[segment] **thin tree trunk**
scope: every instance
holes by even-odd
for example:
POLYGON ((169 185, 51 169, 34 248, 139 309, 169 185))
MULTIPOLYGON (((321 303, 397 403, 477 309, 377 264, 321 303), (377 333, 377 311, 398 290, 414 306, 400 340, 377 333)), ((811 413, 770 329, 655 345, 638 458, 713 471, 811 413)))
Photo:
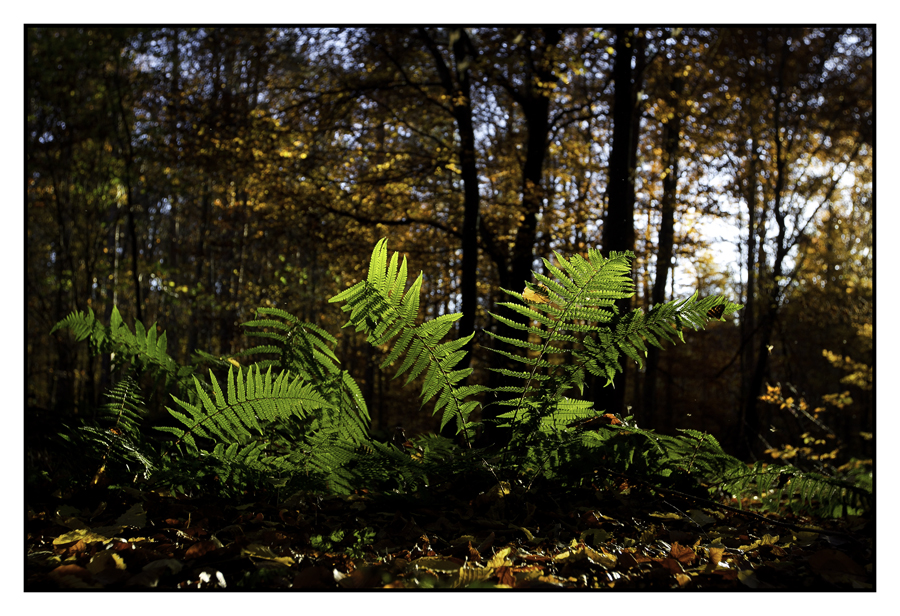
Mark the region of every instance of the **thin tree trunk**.
MULTIPOLYGON (((769 354, 765 351, 771 339, 780 303, 780 289, 778 281, 782 278, 784 261, 790 248, 786 244, 787 229, 783 207, 784 195, 790 140, 786 149, 781 133, 783 92, 782 79, 786 54, 783 54, 776 80, 777 91, 774 115, 775 155, 774 159, 775 171, 772 211, 777 227, 771 277, 766 286, 767 305, 762 308, 755 364, 749 390, 746 395, 744 411, 740 427, 739 450, 746 459, 755 457, 756 442, 760 433, 760 424, 758 394, 762 389, 768 364, 769 354)), ((761 268, 765 261, 761 258, 759 262, 761 268)))
MULTIPOLYGON (((462 254, 460 288, 462 317, 459 321, 458 337, 463 338, 475 332, 477 306, 478 254, 480 218, 480 200, 471 93, 471 81, 469 67, 475 56, 473 44, 464 28, 451 28, 449 35, 454 67, 453 72, 447 65, 434 40, 425 28, 420 28, 419 32, 432 56, 444 90, 453 102, 452 112, 460 137, 459 156, 464 198, 461 246, 462 254)), ((474 343, 470 342, 464 349, 468 352, 458 365, 458 370, 469 367, 474 343)))
MULTIPOLYGON (((460 28, 452 47, 459 90, 455 98, 454 113, 460 135, 460 161, 464 190, 464 212, 461 247, 462 251, 461 278, 460 288, 462 317, 459 322, 458 336, 462 338, 474 333, 477 310, 478 249, 479 243, 478 238, 480 222, 480 201, 475 146, 474 126, 472 121, 471 86, 468 65, 472 60, 472 45, 464 29, 460 28)), ((466 355, 458 365, 458 369, 464 369, 469 367, 474 344, 471 340, 465 347, 466 355)))
MULTIPOLYGON (((676 208, 679 148, 679 138, 682 122, 681 113, 675 113, 671 120, 665 125, 664 148, 666 160, 663 183, 663 192, 661 202, 661 216, 656 264, 656 275, 650 301, 653 306, 664 303, 666 299, 666 287, 671 266, 674 247, 674 220, 676 208)), ((644 420, 648 428, 656 428, 658 423, 657 383, 660 349, 650 346, 647 353, 643 400, 644 420)), ((670 91, 677 94, 672 100, 673 104, 682 89, 682 81, 679 77, 672 80, 670 91)))
POLYGON ((757 171, 757 140, 754 133, 749 144, 749 169, 747 174, 745 194, 748 210, 747 277, 747 283, 743 300, 744 307, 740 322, 742 343, 741 364, 741 393, 738 425, 735 431, 735 439, 739 444, 744 427, 744 423, 752 391, 759 391, 753 386, 754 378, 749 370, 754 364, 754 350, 756 345, 752 342, 755 336, 757 320, 756 296, 757 292, 757 278, 759 263, 757 259, 757 219, 758 213, 757 192, 758 188, 757 171))

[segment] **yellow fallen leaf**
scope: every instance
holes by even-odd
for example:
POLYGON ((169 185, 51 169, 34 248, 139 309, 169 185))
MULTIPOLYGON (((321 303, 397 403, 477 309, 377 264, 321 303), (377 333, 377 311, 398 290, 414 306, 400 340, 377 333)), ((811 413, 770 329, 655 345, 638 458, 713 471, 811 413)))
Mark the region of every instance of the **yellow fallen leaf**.
POLYGON ((256 544, 250 544, 241 550, 241 555, 253 558, 257 558, 278 563, 287 566, 294 564, 293 558, 289 557, 279 557, 267 546, 256 544))
POLYGON ((507 558, 512 552, 512 547, 504 547, 504 548, 495 553, 487 565, 488 568, 498 568, 504 566, 513 566, 513 561, 507 558))
POLYGON ((708 548, 709 558, 709 568, 714 569, 718 565, 724 555, 725 551, 724 546, 711 546, 708 548))
POLYGON ((523 290, 522 296, 525 301, 538 304, 548 304, 555 309, 560 309, 559 305, 551 301, 549 297, 550 293, 546 286, 542 284, 536 285, 539 290, 535 291, 528 287, 523 290))
POLYGON ((111 536, 94 532, 90 529, 78 529, 60 536, 53 540, 53 544, 56 545, 71 543, 82 540, 87 544, 98 542, 104 543, 110 540, 111 536))
POLYGON ((529 302, 536 303, 540 304, 549 303, 549 299, 546 296, 534 291, 529 288, 525 288, 522 293, 523 299, 529 302))
POLYGON ((493 569, 487 568, 482 569, 480 568, 464 567, 458 569, 458 579, 453 582, 453 587, 464 587, 474 582, 485 580, 491 577, 495 573, 493 569))

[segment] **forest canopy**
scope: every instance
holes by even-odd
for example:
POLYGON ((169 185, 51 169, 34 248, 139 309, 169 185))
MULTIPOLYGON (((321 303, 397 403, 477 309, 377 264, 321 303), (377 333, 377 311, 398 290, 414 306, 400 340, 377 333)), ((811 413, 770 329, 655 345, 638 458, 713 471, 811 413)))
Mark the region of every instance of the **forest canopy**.
MULTIPOLYGON (((460 311, 453 338, 473 337, 464 361, 472 383, 490 383, 503 358, 482 348, 482 330, 510 338, 514 331, 497 315, 506 289, 521 292, 552 255, 633 250, 635 295, 621 307, 646 309, 678 297, 724 295, 745 308, 707 331, 686 333, 687 345, 649 351, 642 367, 630 362, 611 388, 593 382, 589 392, 603 412, 626 412, 660 433, 692 427, 709 431, 734 453, 753 458, 871 458, 873 449, 873 29, 864 27, 568 28, 530 26, 513 28, 29 28, 26 33, 26 421, 91 414, 109 387, 111 357, 96 355, 55 324, 74 311, 92 310, 107 324, 115 307, 127 323, 153 324, 168 335, 168 354, 186 364, 200 351, 226 359, 252 346, 239 324, 253 319, 257 307, 280 308, 336 334, 343 368, 353 374, 369 406, 373 430, 437 431, 439 425, 377 367, 386 355, 344 324, 332 297, 364 279, 371 247, 383 237, 424 271, 421 310, 426 319, 460 311)), ((169 401, 165 384, 144 384, 150 400, 169 401)))

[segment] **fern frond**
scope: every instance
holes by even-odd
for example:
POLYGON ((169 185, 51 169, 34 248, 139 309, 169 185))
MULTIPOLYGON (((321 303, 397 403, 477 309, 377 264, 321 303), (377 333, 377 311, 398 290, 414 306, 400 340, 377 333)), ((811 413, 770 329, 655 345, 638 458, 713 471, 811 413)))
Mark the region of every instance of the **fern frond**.
POLYGON ((134 379, 125 374, 104 396, 109 400, 97 410, 97 421, 102 425, 106 424, 108 428, 132 435, 136 435, 146 413, 139 386, 134 379))
MULTIPOLYGON (((630 438, 639 437, 645 444, 638 446, 632 442, 629 449, 640 451, 645 460, 644 467, 652 470, 657 479, 651 481, 662 487, 666 487, 666 477, 676 478, 683 483, 692 480, 695 486, 702 486, 711 496, 721 492, 737 495, 756 495, 758 504, 763 510, 774 511, 786 506, 800 512, 833 517, 839 516, 849 508, 859 512, 868 510, 872 503, 871 492, 840 480, 788 466, 767 465, 759 461, 750 466, 724 452, 719 442, 711 435, 695 430, 682 429, 679 436, 662 435, 630 424, 619 426, 607 426, 583 442, 608 448, 618 440, 609 436, 627 432, 630 438)), ((605 463, 619 464, 618 471, 635 472, 632 457, 622 461, 613 455, 605 463)))
POLYGON ((195 437, 212 439, 218 442, 244 444, 251 439, 251 430, 262 434, 262 424, 284 421, 294 418, 303 419, 315 410, 328 406, 328 402, 314 391, 311 385, 303 384, 299 377, 291 378, 290 372, 282 372, 273 380, 270 368, 265 375, 251 366, 245 375, 230 368, 227 377, 227 397, 223 392, 214 375, 209 373, 215 400, 208 395, 196 378, 195 383, 199 405, 173 398, 186 414, 167 408, 170 414, 182 424, 184 428, 159 427, 155 429, 174 434, 177 438, 175 446, 183 441, 192 449, 197 450, 195 437))
POLYGON ((143 437, 140 426, 146 415, 146 411, 139 387, 133 379, 126 375, 114 386, 104 394, 108 401, 96 409, 95 420, 84 420, 81 425, 60 437, 77 448, 76 455, 100 463, 95 477, 95 481, 112 462, 124 467, 133 475, 136 471, 132 467, 136 464, 140 466, 145 477, 156 467, 154 447, 143 437))
POLYGON ((871 509, 874 502, 871 491, 840 480, 817 473, 801 470, 792 466, 769 465, 758 462, 749 467, 739 463, 731 465, 712 485, 730 495, 755 494, 763 510, 775 511, 785 506, 798 512, 828 517, 840 517, 851 511, 857 514, 871 509))
POLYGON ((312 387, 330 405, 317 416, 312 428, 333 427, 340 428, 351 442, 360 443, 368 441, 368 430, 371 419, 365 401, 357 384, 347 372, 340 369, 339 362, 332 349, 337 342, 335 338, 316 325, 302 321, 284 310, 263 307, 258 309, 258 316, 275 318, 258 318, 243 324, 249 330, 246 335, 270 340, 274 343, 256 346, 243 352, 237 356, 264 355, 276 354, 279 359, 257 362, 258 367, 274 367, 279 370, 287 370, 298 375, 312 387))
POLYGON ((71 330, 77 342, 88 339, 94 347, 101 347, 107 338, 107 330, 96 318, 90 307, 87 314, 81 311, 75 311, 71 313, 65 318, 54 325, 50 332, 52 334, 60 329, 67 329, 71 330))
POLYGON ((623 355, 642 366, 649 344, 660 348, 663 341, 683 340, 681 332, 682 323, 701 328, 709 318, 707 313, 712 306, 725 303, 727 313, 741 308, 715 296, 697 302, 697 296, 656 306, 646 315, 639 309, 620 315, 614 302, 633 295, 633 284, 630 277, 630 264, 633 254, 612 252, 608 259, 595 249, 590 249, 587 258, 577 255, 568 260, 555 253, 555 264, 544 258, 544 266, 549 275, 533 273, 538 284, 527 282, 525 293, 503 290, 521 303, 508 302, 501 304, 524 318, 524 323, 492 313, 495 319, 517 330, 527 332, 531 339, 519 340, 487 332, 494 338, 514 348, 523 349, 527 352, 519 354, 499 349, 491 349, 526 367, 522 372, 501 367, 495 371, 524 381, 517 391, 523 406, 530 391, 537 389, 547 390, 549 375, 559 396, 569 387, 583 388, 585 373, 606 378, 607 386, 622 369, 619 357, 623 355), (567 356, 571 362, 559 362, 567 356))
POLYGON ((189 391, 194 368, 190 366, 179 366, 167 353, 167 338, 165 332, 157 335, 157 328, 155 323, 146 329, 140 321, 135 321, 135 330, 133 334, 124 322, 117 307, 113 306, 108 327, 99 322, 90 308, 87 314, 76 310, 54 326, 51 333, 63 328, 70 329, 78 341, 87 340, 94 354, 111 353, 114 366, 130 365, 134 373, 150 373, 158 380, 162 380, 166 385, 175 384, 182 395, 189 391))
POLYGON ((329 492, 337 494, 349 494, 357 485, 358 479, 351 465, 358 457, 358 447, 347 441, 339 431, 333 430, 322 430, 310 436, 302 448, 292 453, 289 458, 301 472, 314 474, 320 476, 329 492))
MULTIPOLYGON (((401 262, 396 251, 388 262, 386 238, 376 244, 372 254, 367 278, 331 298, 329 302, 345 302, 341 309, 351 314, 344 327, 355 327, 356 331, 365 332, 370 343, 375 346, 389 345, 387 356, 380 367, 384 368, 404 357, 393 378, 406 374, 406 385, 424 373, 421 395, 423 405, 436 397, 433 414, 440 414, 442 427, 451 421, 456 420, 457 430, 470 443, 468 416, 478 407, 478 402, 466 401, 458 384, 471 374, 472 369, 458 370, 454 369, 464 355, 462 348, 471 340, 471 336, 444 343, 440 342, 450 331, 462 314, 443 315, 416 326, 422 280, 421 273, 404 293, 407 276, 406 257, 401 262)), ((465 395, 472 395, 484 390, 479 386, 465 389, 465 395)))

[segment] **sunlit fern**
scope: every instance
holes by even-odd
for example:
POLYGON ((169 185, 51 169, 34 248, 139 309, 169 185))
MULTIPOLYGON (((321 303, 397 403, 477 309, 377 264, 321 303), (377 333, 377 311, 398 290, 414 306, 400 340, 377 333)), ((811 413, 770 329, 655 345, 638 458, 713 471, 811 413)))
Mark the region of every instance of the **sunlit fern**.
POLYGON ((341 309, 351 315, 344 327, 353 327, 359 332, 365 332, 370 343, 375 346, 387 345, 389 350, 381 365, 382 369, 391 366, 402 357, 403 361, 397 369, 394 379, 406 373, 406 385, 424 373, 421 395, 423 405, 437 396, 433 411, 435 415, 440 414, 442 428, 451 421, 456 421, 457 433, 461 433, 470 448, 474 428, 468 417, 479 405, 478 401, 466 399, 484 390, 482 386, 462 386, 458 385, 473 372, 471 368, 456 370, 456 366, 465 355, 463 348, 472 339, 471 335, 447 342, 441 342, 462 315, 458 313, 443 315, 417 325, 422 273, 407 290, 407 261, 395 252, 388 263, 387 239, 381 239, 372 252, 367 279, 356 284, 331 298, 329 302, 345 302, 341 309))
POLYGON ((727 314, 742 307, 719 297, 709 297, 699 301, 697 294, 685 300, 670 302, 653 307, 647 315, 640 308, 620 315, 615 302, 633 296, 633 285, 630 275, 632 253, 611 252, 608 259, 597 250, 589 249, 587 258, 577 255, 568 260, 555 252, 556 263, 543 259, 547 275, 534 272, 537 283, 526 282, 526 289, 521 293, 504 289, 505 293, 520 301, 500 303, 523 317, 522 321, 495 314, 494 318, 514 329, 524 332, 526 339, 506 337, 489 332, 493 337, 519 351, 493 349, 523 367, 519 371, 501 367, 497 371, 520 385, 505 385, 493 391, 501 399, 495 403, 513 408, 498 418, 516 424, 538 417, 544 424, 564 425, 597 414, 590 402, 568 398, 566 392, 576 387, 582 394, 587 374, 605 378, 607 386, 622 369, 620 361, 622 355, 642 365, 648 344, 662 348, 662 340, 682 340, 682 326, 702 327, 709 319, 707 313, 713 305, 723 305, 727 314))
POLYGON ((331 347, 337 343, 335 338, 314 324, 301 321, 283 309, 261 307, 257 309, 257 318, 243 324, 248 336, 260 338, 268 342, 248 349, 234 356, 239 358, 262 356, 255 364, 260 369, 271 367, 292 372, 310 385, 328 404, 310 418, 308 430, 315 431, 326 428, 341 432, 346 440, 359 444, 367 441, 369 426, 371 421, 367 406, 358 385, 349 373, 339 368, 339 362, 331 347))
POLYGON ((109 328, 99 323, 92 313, 73 313, 54 328, 71 328, 79 340, 89 340, 95 352, 111 353, 120 367, 146 370, 179 385, 174 408, 168 409, 176 424, 155 427, 172 438, 159 452, 139 437, 144 408, 136 381, 120 379, 94 422, 82 427, 80 442, 112 463, 139 463, 154 482, 182 489, 244 490, 265 487, 319 490, 343 495, 362 487, 406 494, 460 477, 528 478, 528 486, 539 476, 559 486, 575 484, 602 471, 632 477, 653 487, 686 489, 692 493, 754 495, 763 508, 788 507, 830 515, 868 509, 872 492, 820 474, 807 473, 790 466, 748 465, 726 454, 713 436, 688 429, 673 437, 638 427, 628 418, 594 429, 582 421, 602 414, 591 401, 579 399, 588 374, 610 381, 621 368, 622 355, 642 365, 648 346, 681 340, 684 326, 698 328, 741 307, 720 297, 691 298, 619 314, 614 302, 631 296, 630 253, 602 257, 597 250, 566 260, 559 255, 522 293, 507 292, 522 303, 502 303, 528 322, 494 316, 527 336, 527 340, 494 336, 514 350, 499 350, 522 368, 499 370, 514 383, 490 390, 510 410, 499 417, 518 434, 501 456, 471 447, 477 394, 487 388, 460 385, 472 371, 455 369, 471 336, 442 343, 461 314, 445 315, 417 325, 422 274, 407 288, 407 264, 394 252, 389 262, 385 239, 374 248, 367 278, 330 299, 351 315, 347 323, 385 351, 382 370, 399 363, 394 378, 406 374, 406 384, 422 376, 422 404, 436 398, 433 413, 440 414, 442 427, 453 420, 469 447, 463 451, 451 439, 424 434, 398 446, 370 439, 369 414, 358 386, 333 353, 336 340, 328 333, 281 310, 262 307, 245 327, 263 342, 229 359, 198 352, 195 358, 216 368, 229 367, 223 381, 210 372, 208 380, 194 377, 195 366, 180 367, 166 353, 166 336, 137 323, 132 334, 115 309, 109 328))

